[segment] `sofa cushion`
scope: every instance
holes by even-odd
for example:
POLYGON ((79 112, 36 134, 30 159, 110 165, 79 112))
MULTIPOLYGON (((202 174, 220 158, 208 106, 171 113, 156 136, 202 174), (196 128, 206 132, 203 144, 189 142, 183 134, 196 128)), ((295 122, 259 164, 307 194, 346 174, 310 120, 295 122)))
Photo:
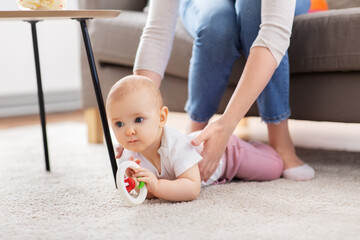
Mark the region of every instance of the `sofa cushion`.
POLYGON ((97 61, 108 63, 119 64, 129 66, 133 65, 136 52, 147 15, 139 11, 123 11, 118 17, 105 19, 95 19, 90 22, 89 32, 95 57, 97 61))
MULTIPOLYGON (((294 21, 293 32, 289 52, 291 73, 325 72, 342 71, 360 71, 360 33, 359 29, 360 17, 360 8, 350 8, 348 9, 332 10, 301 15, 296 17, 294 21)), ((132 67, 134 62, 137 49, 142 31, 146 21, 147 16, 145 13, 137 11, 125 11, 116 18, 110 19, 96 19, 92 21, 90 31, 91 38, 96 59, 101 62, 106 63, 117 64, 132 67)), ((172 53, 165 73, 185 78, 187 78, 193 40, 179 21, 176 30, 172 53)), ((233 67, 237 69, 242 68, 244 61, 237 61, 233 67)), ((237 79, 230 79, 230 84, 236 84, 237 79)))
MULTIPOLYGON (((91 27, 89 31, 96 59, 101 62, 114 64, 118 64, 132 67, 134 62, 137 49, 140 39, 141 34, 145 24, 147 16, 146 13, 134 11, 123 11, 117 18, 109 19, 96 19, 91 23, 91 27)), ((176 29, 175 37, 172 52, 166 72, 170 74, 182 77, 187 78, 190 57, 191 57, 192 44, 193 40, 188 34, 180 22, 178 22, 176 29)))
POLYGON ((343 9, 312 13, 300 15, 295 18, 289 52, 291 73, 323 72, 344 71, 360 71, 360 8, 350 8, 348 9, 343 9))

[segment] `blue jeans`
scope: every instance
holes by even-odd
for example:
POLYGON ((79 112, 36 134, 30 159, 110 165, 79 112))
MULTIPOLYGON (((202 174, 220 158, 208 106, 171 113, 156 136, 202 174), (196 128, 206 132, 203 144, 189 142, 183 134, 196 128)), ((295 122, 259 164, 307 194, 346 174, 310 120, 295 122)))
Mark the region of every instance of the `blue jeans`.
MULTIPOLYGON (((185 109, 189 114, 191 119, 198 122, 206 122, 211 118, 218 108, 220 101, 227 86, 233 64, 242 54, 247 58, 253 42, 257 36, 261 22, 261 0, 181 0, 179 14, 185 27, 194 40, 189 72, 189 94, 185 109)), ((282 121, 290 116, 289 98, 289 67, 288 54, 286 53, 271 79, 265 88, 259 96, 257 100, 260 115, 263 121, 267 123, 276 123, 282 121)), ((297 0, 295 15, 306 13, 309 9, 310 5, 310 0, 297 0)))

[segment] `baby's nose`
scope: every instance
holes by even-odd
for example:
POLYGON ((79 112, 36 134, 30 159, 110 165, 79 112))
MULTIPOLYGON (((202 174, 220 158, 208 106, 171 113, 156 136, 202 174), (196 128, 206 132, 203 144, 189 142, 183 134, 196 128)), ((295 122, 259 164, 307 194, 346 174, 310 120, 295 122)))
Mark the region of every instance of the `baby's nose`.
POLYGON ((126 132, 126 134, 129 136, 137 134, 136 133, 135 129, 131 127, 129 127, 126 132))

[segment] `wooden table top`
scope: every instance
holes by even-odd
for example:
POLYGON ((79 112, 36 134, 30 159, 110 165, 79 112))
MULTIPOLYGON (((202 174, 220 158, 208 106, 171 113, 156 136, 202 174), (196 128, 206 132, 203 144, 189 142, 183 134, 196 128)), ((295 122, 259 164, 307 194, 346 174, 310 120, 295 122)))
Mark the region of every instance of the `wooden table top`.
POLYGON ((73 18, 77 19, 98 18, 111 18, 116 17, 122 12, 119 10, 46 10, 42 11, 24 10, 19 10, 15 11, 0 11, 0 20, 7 20, 5 21, 14 20, 23 20, 27 21, 36 20, 46 20, 65 19, 69 19, 73 18))

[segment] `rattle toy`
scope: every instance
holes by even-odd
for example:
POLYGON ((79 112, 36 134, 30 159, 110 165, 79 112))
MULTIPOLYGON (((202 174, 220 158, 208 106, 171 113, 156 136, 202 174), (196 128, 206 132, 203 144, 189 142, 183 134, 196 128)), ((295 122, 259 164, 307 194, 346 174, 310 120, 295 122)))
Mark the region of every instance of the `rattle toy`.
POLYGON ((142 203, 145 199, 147 195, 147 190, 146 186, 144 182, 140 182, 138 187, 140 191, 137 197, 132 196, 130 193, 135 187, 135 180, 129 177, 128 176, 125 180, 125 173, 128 168, 135 170, 136 168, 140 168, 140 166, 136 163, 132 161, 124 161, 119 165, 116 177, 116 181, 121 195, 126 202, 131 205, 138 205, 142 203))

